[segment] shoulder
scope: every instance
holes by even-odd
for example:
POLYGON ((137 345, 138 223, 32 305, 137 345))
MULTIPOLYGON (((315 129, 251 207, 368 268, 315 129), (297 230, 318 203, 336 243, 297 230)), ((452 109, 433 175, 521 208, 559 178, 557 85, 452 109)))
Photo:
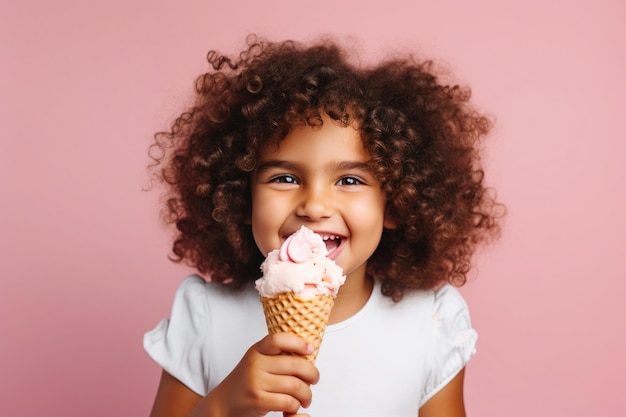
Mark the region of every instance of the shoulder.
MULTIPOLYGON (((472 325, 468 305, 458 288, 449 285, 445 285, 437 289, 408 291, 400 302, 395 303, 387 297, 382 297, 381 308, 385 328, 391 328, 393 333, 402 334, 402 345, 414 346, 413 357, 418 357, 423 377, 420 406, 440 391, 461 372, 474 354, 478 336, 472 325)), ((408 352, 404 357, 408 357, 412 354, 408 352)))
POLYGON ((476 351, 476 346, 478 335, 471 323, 468 305, 458 289, 449 285, 445 285, 432 293, 432 343, 433 341, 430 361, 431 369, 430 375, 426 383, 423 395, 422 404, 442 389, 464 368, 476 351))
POLYGON ((445 285, 433 293, 433 318, 435 327, 439 329, 440 336, 450 338, 459 341, 462 339, 477 339, 476 331, 472 328, 469 310, 467 303, 457 288, 449 285, 445 285))
POLYGON ((240 291, 231 289, 222 284, 208 282, 196 274, 185 278, 179 286, 174 297, 170 317, 162 320, 157 326, 144 335, 144 349, 163 369, 200 395, 205 395, 209 389, 222 379, 223 364, 235 363, 252 343, 266 332, 261 304, 253 288, 247 288, 240 291), (233 328, 241 331, 233 332, 233 328))
POLYGON ((457 288, 450 285, 446 285, 434 290, 419 290, 407 291, 399 302, 394 302, 391 298, 378 295, 379 302, 375 303, 382 309, 392 311, 398 314, 407 314, 415 318, 419 317, 423 319, 425 315, 434 319, 444 319, 461 314, 469 316, 469 311, 468 306, 464 298, 457 288))
POLYGON ((175 294, 172 309, 171 318, 174 319, 180 316, 184 317, 188 324, 196 323, 200 320, 204 319, 211 304, 219 301, 224 291, 215 284, 211 284, 198 275, 190 275, 183 280, 179 286, 175 294))
POLYGON ((245 322, 252 315, 258 315, 261 310, 259 299, 253 288, 245 288, 241 290, 234 290, 222 284, 209 282, 197 275, 190 275, 183 280, 176 291, 172 305, 170 317, 161 321, 157 327, 147 334, 148 340, 159 340, 171 335, 172 340, 179 338, 180 340, 189 339, 196 343, 202 343, 209 330, 218 331, 232 323, 245 322))
POLYGON ((206 280, 200 276, 195 274, 193 274, 184 278, 177 290, 176 295, 192 299, 199 297, 209 297, 220 296, 220 294, 227 294, 230 290, 222 284, 217 284, 206 280))
POLYGON ((460 313, 469 315, 469 309, 466 301, 458 289, 450 285, 445 285, 438 289, 433 291, 432 292, 433 307, 435 315, 443 315, 458 314, 460 313))
POLYGON ((252 301, 258 304, 258 294, 254 292, 252 287, 248 286, 242 289, 233 289, 224 284, 208 281, 198 275, 194 274, 186 277, 181 283, 176 292, 175 299, 179 299, 187 304, 194 305, 208 305, 216 303, 230 304, 234 302, 241 303, 246 303, 252 301))
POLYGON ((407 301, 410 303, 429 303, 433 306, 442 307, 440 306, 463 308, 467 308, 467 303, 457 287, 447 284, 446 284, 436 289, 430 290, 411 290, 407 291, 402 299, 399 303, 401 304, 407 301))
POLYGON ((394 303, 390 298, 384 297, 383 305, 388 309, 409 310, 414 314, 418 311, 423 320, 423 315, 427 315, 434 323, 438 323, 452 321, 463 318, 469 322, 469 311, 468 304, 458 289, 450 285, 446 285, 434 290, 420 290, 410 291, 405 294, 401 301, 394 303))

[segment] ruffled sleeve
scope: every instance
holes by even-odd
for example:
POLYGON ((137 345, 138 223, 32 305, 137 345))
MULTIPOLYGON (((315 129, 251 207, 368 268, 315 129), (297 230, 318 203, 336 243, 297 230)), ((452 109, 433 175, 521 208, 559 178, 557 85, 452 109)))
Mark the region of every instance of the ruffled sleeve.
POLYGON ((205 339, 207 307, 205 293, 205 282, 201 277, 193 275, 186 278, 181 284, 176 292, 170 318, 162 320, 155 328, 144 335, 143 344, 146 351, 161 367, 199 395, 205 395, 207 390, 207 378, 208 372, 203 343, 205 339))
POLYGON ((420 407, 445 386, 462 370, 475 352, 475 348, 478 336, 476 331, 472 328, 467 304, 456 288, 446 285, 435 292, 432 318, 433 322, 433 350, 420 407))

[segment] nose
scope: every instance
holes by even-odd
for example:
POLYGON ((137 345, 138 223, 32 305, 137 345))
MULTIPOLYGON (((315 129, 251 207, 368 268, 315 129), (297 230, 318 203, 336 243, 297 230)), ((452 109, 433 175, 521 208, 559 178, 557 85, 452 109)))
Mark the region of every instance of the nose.
POLYGON ((324 219, 332 216, 334 212, 334 202, 330 190, 326 190, 319 186, 311 186, 307 187, 303 187, 301 198, 296 210, 296 215, 303 218, 313 221, 324 219))

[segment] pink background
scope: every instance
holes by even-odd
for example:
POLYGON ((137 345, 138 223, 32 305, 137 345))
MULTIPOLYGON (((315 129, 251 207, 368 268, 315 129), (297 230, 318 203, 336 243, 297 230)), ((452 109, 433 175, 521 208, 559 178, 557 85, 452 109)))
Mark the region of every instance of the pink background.
POLYGON ((158 192, 145 193, 147 152, 153 132, 165 128, 188 98, 194 77, 206 68, 204 57, 209 48, 237 52, 249 31, 277 38, 309 39, 322 32, 354 37, 355 44, 370 57, 391 49, 408 47, 442 61, 460 82, 471 84, 477 105, 497 117, 486 160, 489 178, 510 210, 502 241, 480 255, 472 282, 463 288, 480 335, 478 353, 467 370, 467 409, 473 416, 626 416, 626 346, 623 321, 626 290, 626 211, 624 105, 626 94, 626 8, 617 0, 556 2, 543 0, 413 1, 208 1, 1 1, 0 16, 0 416, 139 416, 148 414, 161 370, 142 352, 141 335, 168 314, 174 290, 188 270, 168 262, 169 234, 158 222, 158 192))

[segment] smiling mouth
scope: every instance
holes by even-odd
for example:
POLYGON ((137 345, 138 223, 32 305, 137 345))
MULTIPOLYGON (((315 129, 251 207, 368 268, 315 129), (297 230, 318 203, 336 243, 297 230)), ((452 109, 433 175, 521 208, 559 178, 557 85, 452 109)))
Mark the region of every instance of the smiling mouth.
POLYGON ((338 248, 341 244, 343 240, 342 236, 323 234, 321 234, 322 237, 327 249, 329 253, 329 255, 338 248))

